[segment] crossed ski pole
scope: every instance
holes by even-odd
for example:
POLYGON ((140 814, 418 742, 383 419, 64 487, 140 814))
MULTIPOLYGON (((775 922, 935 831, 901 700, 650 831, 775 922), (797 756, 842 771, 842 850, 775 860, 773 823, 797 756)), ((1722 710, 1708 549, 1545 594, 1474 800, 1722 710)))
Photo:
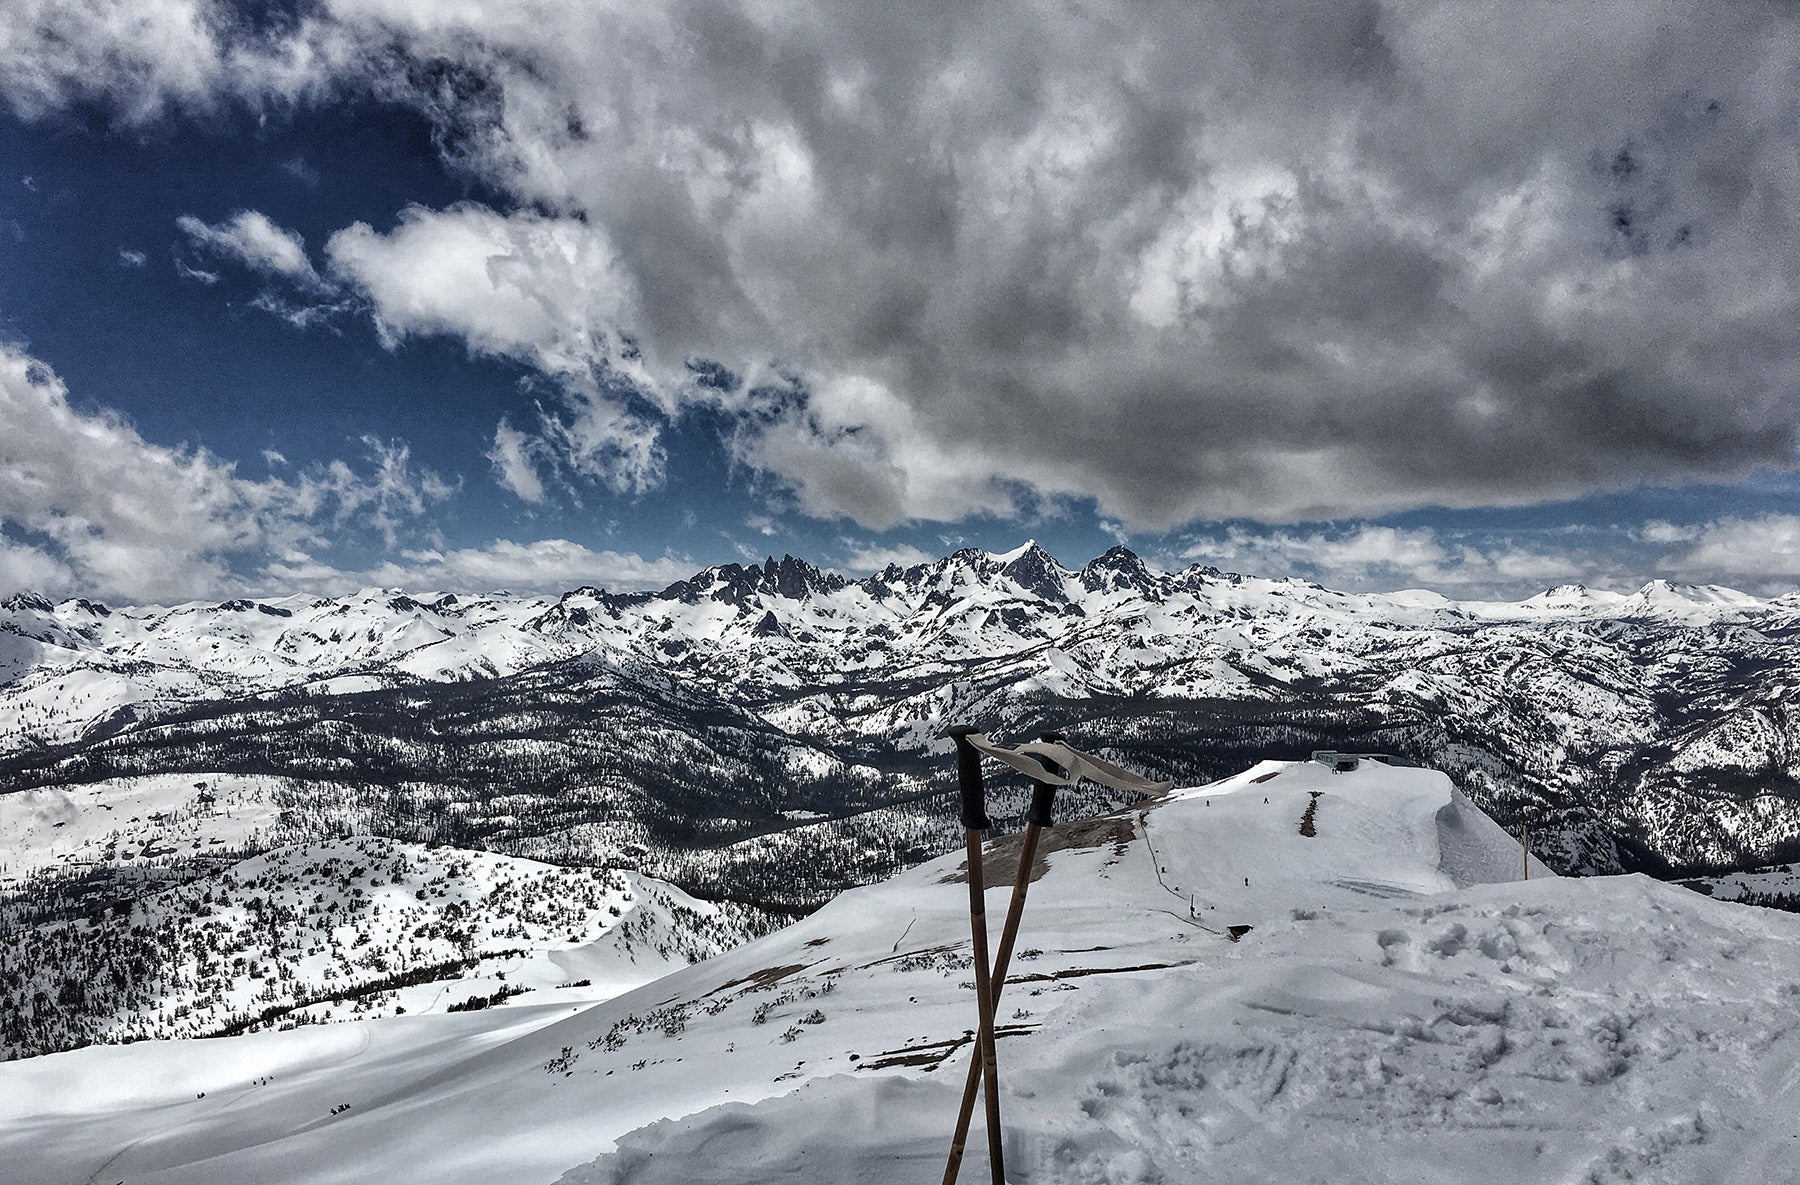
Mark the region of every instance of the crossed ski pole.
POLYGON ((975 982, 979 1015, 976 1056, 971 1060, 943 1184, 954 1185, 959 1174, 978 1089, 984 1095, 993 1185, 1005 1185, 994 1031, 998 1004, 1025 903, 1041 829, 1052 825, 1052 807, 1056 789, 1086 777, 1121 790, 1145 793, 1168 789, 1173 783, 1156 782, 1067 746, 1059 733, 1043 733, 1038 742, 1009 749, 995 745, 971 726, 955 726, 948 731, 956 745, 962 816, 966 842, 975 982), (1025 773, 1035 782, 1013 892, 990 976, 989 969, 981 834, 991 825, 985 811, 985 789, 979 764, 983 753, 1025 773))

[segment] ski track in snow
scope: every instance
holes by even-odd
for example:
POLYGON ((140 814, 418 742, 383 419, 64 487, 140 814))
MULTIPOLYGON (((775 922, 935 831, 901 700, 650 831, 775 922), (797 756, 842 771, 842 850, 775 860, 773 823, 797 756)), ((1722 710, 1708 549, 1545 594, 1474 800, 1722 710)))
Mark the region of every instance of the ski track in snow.
MULTIPOLYGON (((1800 1142, 1800 918, 1722 902, 1641 877, 1560 880, 1538 867, 1520 884, 1518 845, 1433 772, 1372 766, 1337 776, 1317 766, 1265 764, 1219 784, 1180 792, 1121 814, 1128 827, 1066 828, 1033 886, 998 1020, 1009 1176, 1015 1183, 1530 1182, 1763 1185, 1796 1179, 1800 1142), (1316 800, 1316 836, 1300 835, 1296 821, 1316 800), (1237 943, 1218 932, 1252 926, 1237 943)), ((597 1005, 515 1003, 467 1015, 393 1018, 213 1041, 139 1043, 0 1064, 0 1158, 7 1185, 122 1180, 137 1185, 280 1182, 613 1183, 912 1182, 940 1175, 973 1028, 965 890, 952 855, 843 897, 792 927, 597 1005)), ((986 1180, 985 1138, 978 1110, 963 1179, 986 1180)), ((1004 913, 1004 886, 988 902, 993 926, 1004 913)))

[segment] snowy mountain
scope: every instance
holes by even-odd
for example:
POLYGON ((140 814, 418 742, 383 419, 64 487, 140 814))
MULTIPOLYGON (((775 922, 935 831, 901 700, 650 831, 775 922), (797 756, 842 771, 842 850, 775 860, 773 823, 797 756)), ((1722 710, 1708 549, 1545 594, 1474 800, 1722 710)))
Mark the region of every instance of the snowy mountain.
MULTIPOLYGON (((1523 883, 1520 847, 1434 771, 1367 764, 1341 775, 1314 764, 1267 762, 1222 781, 1055 828, 1034 882, 1001 1009, 1000 1065, 1010 1178, 1017 1181, 1417 1182, 1546 1180, 1763 1183, 1791 1177, 1799 1119, 1800 917, 1726 902, 1639 876, 1562 879, 1535 863, 1523 883)), ((800 923, 596 1005, 522 998, 474 1013, 395 1017, 213 1041, 141 1042, 0 1064, 0 1155, 10 1182, 497 1182, 895 1182, 933 1179, 940 1170, 964 1075, 973 1015, 963 860, 952 854, 842 896, 800 923)), ((991 883, 1008 884, 1017 841, 1003 838, 985 853, 991 883)), ((964 1179, 987 1179, 979 1118, 964 1179)), ((1005 887, 990 892, 989 919, 1004 914, 1005 887)))
POLYGON ((1799 596, 1764 601, 1727 589, 1654 583, 1628 596, 1565 586, 1516 604, 1452 601, 1432 593, 1354 594, 1196 567, 1165 575, 1119 547, 1073 571, 1030 543, 1003 556, 972 550, 852 582, 793 558, 710 568, 657 594, 616 595, 588 587, 552 599, 369 590, 355 596, 121 608, 19 595, 0 603, 0 796, 31 790, 79 808, 87 791, 151 776, 280 780, 291 819, 309 813, 406 840, 440 839, 538 858, 631 862, 693 888, 807 905, 953 845, 932 792, 946 720, 976 717, 1016 732, 1059 726, 1077 743, 1130 745, 1160 776, 1205 780, 1268 754, 1299 756, 1315 747, 1392 749, 1444 769, 1506 826, 1531 823, 1541 851, 1561 870, 1714 873, 1800 857, 1799 596), (805 883, 743 887, 778 847, 805 848, 822 867, 805 883))
MULTIPOLYGON (((1446 772, 1507 829, 1530 825, 1533 850, 1559 871, 1711 876, 1800 859, 1800 745, 1796 738, 1800 601, 1657 583, 1628 596, 1564 587, 1516 604, 1453 602, 1429 592, 1365 595, 1196 568, 1166 575, 1120 547, 1073 571, 1032 543, 1001 555, 972 550, 853 582, 793 558, 708 569, 657 594, 615 595, 589 587, 546 598, 372 590, 339 600, 298 597, 152 608, 15 596, 0 604, 0 953, 12 999, 67 1014, 8 1040, 13 1052, 62 1048, 90 1034, 168 1035, 230 1024, 269 985, 199 973, 185 944, 133 938, 169 990, 88 994, 17 971, 88 924, 128 935, 173 909, 194 929, 213 926, 227 868, 267 852, 376 836, 413 851, 461 850, 665 881, 703 900, 735 903, 746 934, 957 846, 941 732, 947 720, 977 719, 1012 737, 1057 726, 1076 744, 1125 756, 1154 776, 1197 783, 1262 759, 1325 748, 1397 751, 1446 772)), ((294 980, 257 1010, 311 998, 327 985, 294 980)), ((994 813, 1016 826, 1024 790, 1003 786, 994 813)), ((1086 788, 1069 809, 1091 814, 1123 804, 1086 788)), ((685 950, 723 939, 693 930, 685 950)))

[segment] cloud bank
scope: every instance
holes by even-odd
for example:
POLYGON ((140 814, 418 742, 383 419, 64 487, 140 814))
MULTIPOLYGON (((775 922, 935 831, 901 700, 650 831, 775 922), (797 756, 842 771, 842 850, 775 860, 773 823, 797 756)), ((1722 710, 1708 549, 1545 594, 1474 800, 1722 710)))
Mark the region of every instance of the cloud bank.
POLYGON ((456 487, 414 462, 405 443, 364 439, 361 459, 315 465, 285 478, 247 479, 233 465, 201 449, 170 448, 146 440, 125 419, 109 411, 82 412, 71 405, 66 387, 48 367, 14 347, 0 346, 0 594, 23 589, 133 601, 302 591, 341 593, 369 585, 467 589, 505 587, 528 592, 559 590, 586 582, 618 588, 659 588, 692 571, 692 562, 591 550, 563 539, 456 549, 417 545, 434 539, 430 512, 454 495, 456 487), (339 568, 328 559, 345 535, 377 536, 398 557, 367 568, 339 568))
MULTIPOLYGON (((1800 12, 1782 5, 1294 2, 1270 9, 1184 3, 948 6, 931 13, 864 0, 769 7, 715 0, 648 5, 321 0, 290 18, 252 22, 227 4, 31 1, 0 37, 0 93, 22 115, 99 102, 129 125, 230 100, 285 109, 366 93, 426 112, 451 163, 511 197, 510 207, 407 208, 389 225, 343 227, 324 246, 328 282, 357 300, 389 342, 437 334, 535 366, 560 392, 534 423, 497 424, 491 457, 506 488, 534 502, 561 480, 637 493, 667 480, 662 431, 699 407, 729 419, 732 456, 806 514, 876 528, 1089 500, 1124 531, 1159 531, 1210 518, 1292 523, 1413 508, 1524 504, 1646 484, 1728 479, 1793 464, 1799 392, 1800 12)), ((278 228, 246 215, 189 233, 248 265, 304 285, 312 266, 278 228)))

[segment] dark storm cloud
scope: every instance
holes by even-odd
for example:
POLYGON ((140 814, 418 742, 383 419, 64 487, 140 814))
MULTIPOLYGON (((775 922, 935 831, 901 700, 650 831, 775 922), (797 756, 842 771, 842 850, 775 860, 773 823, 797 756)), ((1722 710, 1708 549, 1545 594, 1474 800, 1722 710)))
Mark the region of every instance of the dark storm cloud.
MULTIPOLYGON (((878 3, 458 6, 403 0, 329 0, 292 28, 254 36, 195 2, 165 40, 182 51, 160 74, 140 36, 123 115, 218 92, 305 100, 364 84, 433 112, 459 162, 516 197, 513 227, 455 239, 470 210, 410 211, 403 231, 417 244, 552 239, 565 248, 515 252, 452 295, 407 286, 422 261, 370 231, 334 258, 391 332, 456 332, 476 347, 539 362, 567 383, 573 405, 615 398, 578 370, 628 369, 666 421, 705 401, 739 417, 738 458, 789 489, 801 510, 878 525, 1010 508, 1024 497, 1085 496, 1134 527, 1164 527, 1202 517, 1315 518, 1414 506, 1522 503, 1641 483, 1728 477, 1793 462, 1798 408, 1800 13, 1783 5, 1366 3, 904 6, 878 3), (691 357, 799 380, 807 398, 778 404, 685 381, 691 357), (521 293, 555 305, 556 316, 521 317, 521 293), (213 66, 193 46, 210 29, 213 66)), ((66 35, 55 55, 9 45, 29 66, 6 93, 26 112, 95 93, 97 74, 74 75, 66 35)), ((586 420, 647 431, 643 407, 586 420)))

